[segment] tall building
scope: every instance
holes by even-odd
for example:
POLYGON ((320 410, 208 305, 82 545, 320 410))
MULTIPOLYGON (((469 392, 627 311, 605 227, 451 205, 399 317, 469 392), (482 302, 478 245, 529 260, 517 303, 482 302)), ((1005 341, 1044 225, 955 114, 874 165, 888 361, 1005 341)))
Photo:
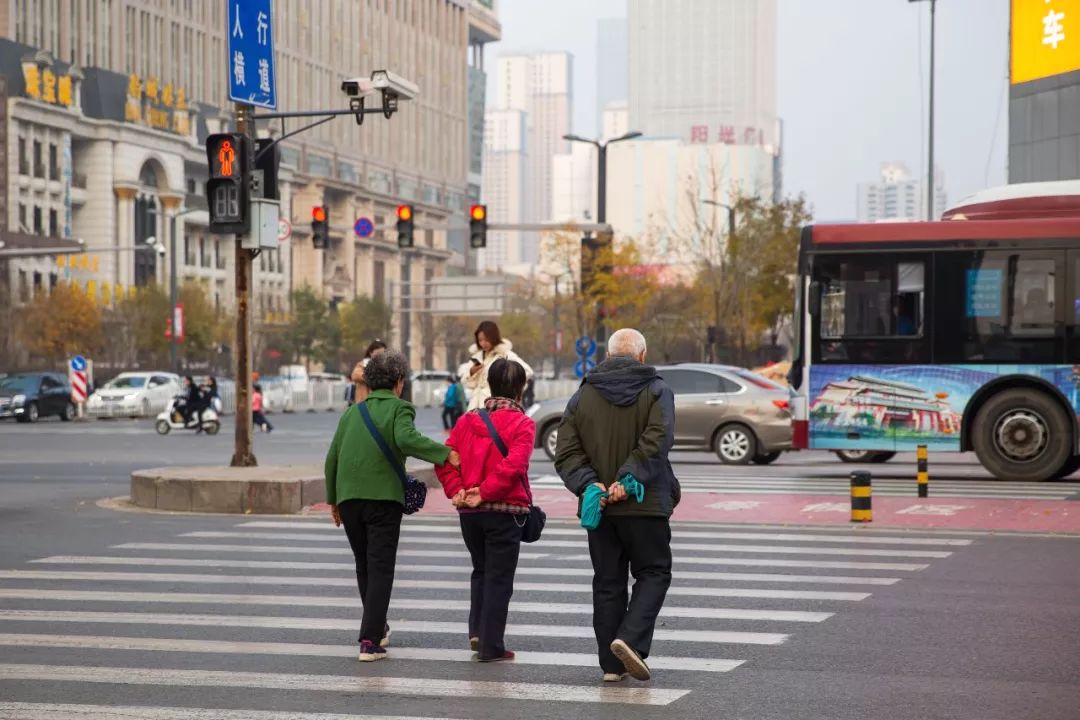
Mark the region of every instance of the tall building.
MULTIPOLYGON (((926 187, 925 178, 913 178, 907 167, 901 163, 882 163, 879 180, 858 184, 857 217, 859 222, 905 221, 918 221, 926 218, 926 187)), ((933 218, 940 218, 947 206, 947 198, 941 173, 937 171, 935 179, 933 218)))
MULTIPOLYGON (((499 57, 497 64, 495 109, 522 112, 526 118, 527 130, 524 149, 527 154, 524 211, 523 222, 547 222, 552 216, 552 160, 558 154, 567 152, 569 144, 563 138, 570 130, 572 91, 572 55, 564 52, 539 52, 499 57)), ((537 233, 523 233, 521 237, 521 257, 515 263, 533 264, 537 261, 539 241, 537 233)), ((498 183, 498 178, 485 178, 485 194, 502 194, 503 190, 492 186, 490 182, 498 183)), ((487 264, 487 269, 497 269, 494 265, 487 264)))
POLYGON ((627 101, 629 90, 629 80, 628 67, 629 57, 628 22, 626 18, 613 18, 598 20, 597 43, 596 102, 597 117, 601 118, 611 103, 627 101))
MULTIPOLYGON (((14 303, 22 303, 64 277, 77 282, 104 304, 133 287, 166 281, 170 258, 139 250, 148 236, 166 240, 175 215, 179 277, 204 282, 210 297, 227 309, 233 299, 232 237, 209 235, 203 187, 207 174, 204 144, 207 134, 232 126, 232 106, 227 97, 227 4, 216 0, 68 0, 45 2, 0 0, 0 74, 10 98, 0 119, 7 137, 0 191, 0 232, 83 240, 87 251, 74 265, 51 258, 11 261, 6 269, 14 303)), ((415 250, 403 257, 391 232, 360 239, 352 230, 356 218, 370 217, 377 227, 389 225, 396 205, 405 201, 416 206, 418 227, 443 226, 464 216, 469 198, 478 194, 477 130, 483 116, 483 45, 499 36, 494 0, 415 0, 404 13, 399 4, 358 0, 276 0, 273 18, 278 105, 282 111, 343 107, 340 80, 384 68, 418 82, 421 93, 390 120, 369 116, 363 126, 342 118, 281 142, 281 213, 293 232, 281 249, 264 253, 255 269, 254 304, 259 323, 274 325, 288 317, 291 290, 307 285, 332 303, 366 295, 396 303, 402 282, 428 280, 444 275, 451 254, 446 230, 421 230, 415 250), (314 249, 310 240, 311 207, 328 206, 332 238, 327 249, 314 249)), ((434 349, 420 337, 417 312, 397 313, 392 342, 408 350, 415 365, 435 368, 434 349)), ((281 135, 280 123, 259 123, 260 135, 281 135)))
POLYGON ((671 137, 698 144, 777 145, 777 57, 776 0, 629 0, 629 126, 652 137, 671 137))
MULTIPOLYGON (((492 110, 487 113, 485 124, 484 159, 484 201, 488 207, 488 223, 521 223, 526 219, 529 199, 527 191, 528 167, 527 142, 528 135, 526 114, 519 110, 492 110)), ((489 231, 486 248, 477 253, 477 270, 481 272, 504 270, 524 262, 523 233, 519 231, 489 231)))
POLYGON ((630 131, 628 104, 624 101, 612 101, 606 106, 601 114, 601 141, 606 141, 623 136, 630 131))
POLYGON ((1079 179, 1080 175, 1080 28, 1076 24, 1080 16, 1076 3, 1064 0, 1011 0, 1011 33, 1008 150, 1008 181, 1014 183, 1079 179))
POLYGON ((572 143, 569 153, 556 155, 552 162, 553 181, 551 221, 556 222, 580 221, 596 217, 596 184, 597 151, 593 146, 583 143, 572 143))

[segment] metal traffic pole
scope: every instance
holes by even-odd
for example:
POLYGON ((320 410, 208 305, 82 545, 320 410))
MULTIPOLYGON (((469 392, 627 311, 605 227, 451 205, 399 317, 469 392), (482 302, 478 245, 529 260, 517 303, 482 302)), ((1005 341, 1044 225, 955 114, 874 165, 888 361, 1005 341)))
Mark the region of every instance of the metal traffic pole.
MULTIPOLYGON (((237 306, 235 349, 235 363, 236 403, 234 453, 230 465, 234 467, 257 466, 257 460, 253 452, 251 403, 252 387, 250 349, 250 327, 249 308, 251 292, 252 255, 244 246, 243 235, 237 234, 235 245, 235 287, 237 306)), ((237 131, 250 139, 249 147, 254 147, 255 124, 250 116, 252 106, 238 102, 235 106, 237 131)))

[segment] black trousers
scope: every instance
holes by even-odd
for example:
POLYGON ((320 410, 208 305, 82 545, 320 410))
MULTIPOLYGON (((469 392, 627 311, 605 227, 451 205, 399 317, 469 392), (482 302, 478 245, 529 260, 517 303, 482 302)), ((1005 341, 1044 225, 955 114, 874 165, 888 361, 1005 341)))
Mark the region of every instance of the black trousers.
POLYGON ((274 429, 272 425, 261 411, 253 411, 252 416, 253 425, 260 427, 264 425, 270 430, 274 429))
POLYGON ((594 571, 593 586, 593 625, 598 647, 600 665, 605 673, 622 673, 624 665, 610 650, 610 644, 616 639, 622 639, 644 659, 649 655, 656 621, 671 582, 672 559, 670 545, 671 535, 669 519, 661 517, 617 517, 603 517, 598 528, 588 532, 589 550, 594 571), (632 594, 628 596, 628 570, 634 579, 632 594))
POLYGON ((451 430, 460 416, 459 410, 455 407, 443 407, 442 420, 445 430, 451 430))
POLYGON ((387 624, 387 616, 392 590, 403 509, 399 503, 391 501, 357 500, 348 500, 339 504, 338 508, 355 560, 358 589, 363 605, 363 616, 358 641, 368 640, 376 644, 383 638, 387 624))
POLYGON ((471 579, 471 603, 469 619, 469 636, 479 638, 479 657, 485 660, 500 657, 506 652, 504 636, 520 548, 522 531, 517 517, 509 513, 491 512, 461 513, 460 520, 463 538, 471 556, 473 568, 471 579))

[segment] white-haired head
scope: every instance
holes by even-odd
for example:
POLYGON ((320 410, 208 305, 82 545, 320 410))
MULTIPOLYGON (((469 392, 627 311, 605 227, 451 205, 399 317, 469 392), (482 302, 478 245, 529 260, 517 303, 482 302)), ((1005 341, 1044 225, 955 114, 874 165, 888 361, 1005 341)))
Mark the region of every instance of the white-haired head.
POLYGON ((630 328, 623 328, 613 333, 608 342, 608 355, 612 357, 628 357, 643 363, 647 348, 645 337, 637 330, 630 328))

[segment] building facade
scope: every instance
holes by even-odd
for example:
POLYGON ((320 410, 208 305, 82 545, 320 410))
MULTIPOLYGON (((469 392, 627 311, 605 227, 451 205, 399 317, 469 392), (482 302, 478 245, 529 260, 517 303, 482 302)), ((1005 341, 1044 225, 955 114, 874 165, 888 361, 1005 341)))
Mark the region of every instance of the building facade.
MULTIPOLYGON (((913 178, 907 167, 901 163, 881 164, 880 179, 876 181, 860 183, 857 189, 857 221, 862 222, 905 221, 926 220, 926 182, 924 178, 913 178)), ((947 206, 947 196, 942 175, 939 171, 935 176, 933 219, 940 218, 947 206)))
POLYGON ((631 128, 653 137, 670 137, 697 144, 738 144, 777 145, 777 43, 776 0, 629 0, 629 118, 631 128))
MULTIPOLYGON (((49 257, 9 263, 16 290, 24 272, 31 287, 46 288, 53 274, 90 284, 102 302, 139 285, 165 282, 171 242, 163 256, 144 250, 147 238, 165 239, 176 215, 179 278, 203 281, 209 296, 226 308, 233 303, 233 239, 208 234, 203 187, 207 174, 204 144, 207 134, 232 127, 226 72, 226 4, 215 0, 8 0, 0 3, 0 58, 10 97, 6 110, 9 183, 5 214, 8 228, 54 238, 81 238, 87 252, 71 264, 49 257)), ((339 118, 281 143, 281 215, 291 226, 291 235, 278 251, 264 252, 255 267, 254 306, 262 322, 279 323, 288 317, 290 291, 307 285, 333 304, 368 295, 394 305, 403 295, 402 283, 434 279, 446 274, 455 225, 462 227, 469 198, 479 196, 478 126, 483 120, 483 45, 499 36, 494 0, 417 0, 409 4, 351 0, 277 0, 273 3, 278 110, 343 108, 340 80, 384 68, 415 81, 422 91, 390 120, 371 115, 360 128, 349 118, 339 118), (403 257, 390 231, 395 206, 403 201, 416 206, 417 248, 403 257), (327 249, 314 249, 310 240, 311 207, 328 206, 332 240, 327 249), (372 218, 377 232, 363 240, 352 231, 358 217, 372 218)), ((397 312, 392 342, 408 351, 414 365, 445 366, 420 340, 416 312, 397 312)), ((260 136, 281 136, 281 123, 259 123, 260 136)))
POLYGON ((1072 0, 1011 0, 1011 52, 1009 106, 1008 183, 1080 179, 1080 23, 1080 6, 1072 0))
MULTIPOLYGON (((493 110, 488 112, 485 124, 484 181, 484 201, 488 205, 488 223, 511 224, 522 223, 528 218, 530 196, 527 191, 528 169, 527 137, 527 115, 519 110, 493 110)), ((477 269, 482 273, 499 271, 524 263, 523 232, 501 230, 488 232, 487 247, 477 253, 477 269)))

